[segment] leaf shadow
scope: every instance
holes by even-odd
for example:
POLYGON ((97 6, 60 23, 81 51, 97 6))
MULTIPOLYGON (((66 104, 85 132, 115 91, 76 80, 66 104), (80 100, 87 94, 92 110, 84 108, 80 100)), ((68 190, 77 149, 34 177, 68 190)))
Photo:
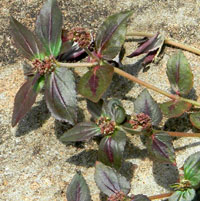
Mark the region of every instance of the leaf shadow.
POLYGON ((181 116, 173 118, 169 118, 165 123, 163 127, 163 130, 166 131, 173 131, 182 132, 186 132, 192 129, 193 130, 194 128, 191 123, 189 118, 189 114, 187 113, 182 114, 181 116))
MULTIPOLYGON (((54 125, 55 129, 54 128, 55 132, 56 133, 54 133, 57 139, 59 140, 59 139, 63 134, 65 132, 69 129, 73 127, 74 126, 68 123, 56 120, 55 121, 55 127, 54 125)), ((77 107, 77 122, 75 123, 82 122, 83 122, 85 118, 83 111, 80 107, 77 107)), ((66 146, 76 144, 84 144, 80 142, 68 142, 70 143, 65 143, 66 146)))
POLYGON ((34 130, 38 129, 38 128, 42 127, 42 126, 46 120, 50 117, 50 113, 48 110, 44 99, 40 100, 42 101, 36 102, 36 106, 33 106, 31 109, 19 123, 16 131, 15 136, 18 137, 23 136, 29 133, 34 130))
MULTIPOLYGON (((134 83, 128 80, 128 79, 121 76, 115 73, 114 73, 111 85, 109 87, 105 93, 104 93, 103 97, 113 97, 120 98, 125 97, 127 93, 131 90, 134 85, 134 83), (122 89, 124 90, 121 90, 122 89)), ((132 75, 137 76, 143 67, 142 63, 144 59, 143 57, 142 59, 140 59, 133 64, 123 65, 119 68, 126 72, 132 75)))
POLYGON ((66 162, 71 163, 77 166, 83 166, 87 168, 92 167, 96 166, 95 165, 95 163, 97 159, 97 152, 99 151, 92 149, 90 150, 84 150, 79 153, 72 156, 66 160, 66 162))
POLYGON ((179 178, 179 172, 176 166, 174 166, 171 164, 165 164, 155 161, 153 163, 153 170, 152 168, 154 178, 156 183, 160 186, 161 186, 168 190, 172 190, 170 188, 170 185, 177 182, 179 178))

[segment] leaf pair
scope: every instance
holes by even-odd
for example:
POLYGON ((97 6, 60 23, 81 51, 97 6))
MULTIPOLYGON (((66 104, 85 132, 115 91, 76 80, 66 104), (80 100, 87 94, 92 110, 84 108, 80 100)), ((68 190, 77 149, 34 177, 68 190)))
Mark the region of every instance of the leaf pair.
MULTIPOLYGON (((132 15, 132 11, 126 11, 111 16, 101 25, 97 33, 95 41, 95 51, 93 54, 100 59, 107 60, 112 60, 116 56, 117 56, 120 51, 123 44, 124 44, 126 32, 127 24, 127 19, 132 15)), ((78 87, 78 92, 85 97, 94 102, 98 102, 111 83, 114 70, 113 67, 106 62, 106 64, 100 66, 100 65, 94 67, 85 74, 80 80, 78 87)))
POLYGON ((99 160, 109 166, 119 169, 122 166, 124 148, 126 143, 126 133, 114 127, 117 125, 119 126, 125 120, 126 116, 125 111, 120 101, 116 99, 113 99, 106 103, 101 100, 96 104, 88 100, 88 108, 93 116, 95 123, 91 122, 83 122, 78 124, 71 129, 64 133, 59 139, 64 143, 71 141, 75 142, 76 141, 85 141, 89 140, 93 137, 97 136, 101 136, 103 137, 99 145, 98 156, 99 160), (109 132, 103 132, 104 130, 109 132), (109 131, 111 125, 111 130, 109 131))
MULTIPOLYGON (((108 199, 111 200, 110 197, 115 198, 119 195, 132 201, 151 201, 144 195, 137 195, 131 198, 127 197, 130 190, 130 184, 125 177, 124 177, 118 173, 113 169, 97 161, 96 165, 95 176, 95 181, 100 190, 109 197, 108 199)), ((69 201, 90 201, 91 199, 89 188, 85 180, 81 174, 82 173, 77 173, 73 178, 70 184, 67 189, 67 195, 66 193, 67 199, 69 201)))
POLYGON ((143 64, 146 65, 150 63, 155 60, 157 56, 160 52, 164 43, 164 38, 161 34, 157 33, 156 35, 144 42, 140 45, 138 49, 137 49, 127 57, 131 58, 145 53, 146 53, 146 55, 144 59, 143 64))
MULTIPOLYGON (((171 138, 166 132, 160 131, 156 131, 153 129, 145 131, 147 133, 144 133, 147 137, 146 143, 149 153, 155 158, 162 162, 169 162, 175 164, 175 155, 172 143, 172 139, 171 138)), ((162 119, 162 114, 159 106, 152 97, 149 93, 148 90, 144 89, 139 95, 134 102, 134 110, 136 114, 140 114, 143 113, 149 116, 151 120, 152 125, 157 127, 161 121, 162 119)), ((132 134, 133 133, 134 135, 134 128, 132 133, 131 128, 124 127, 126 131, 132 134)))

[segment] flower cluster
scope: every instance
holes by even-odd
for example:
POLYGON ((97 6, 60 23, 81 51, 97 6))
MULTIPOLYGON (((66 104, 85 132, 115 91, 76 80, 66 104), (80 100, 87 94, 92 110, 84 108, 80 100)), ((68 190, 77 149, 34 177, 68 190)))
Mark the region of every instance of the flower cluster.
POLYGON ((62 33, 62 40, 63 42, 68 41, 73 41, 78 43, 79 47, 84 48, 84 47, 88 47, 90 44, 92 39, 91 37, 91 33, 87 30, 83 28, 76 27, 74 28, 73 29, 69 31, 65 31, 65 29, 62 33))
POLYGON ((140 113, 135 116, 137 117, 131 117, 131 119, 129 121, 130 124, 133 129, 138 129, 136 128, 141 127, 145 130, 151 128, 151 120, 149 116, 143 113, 140 113))
POLYGON ((55 69, 56 64, 55 63, 55 58, 51 56, 49 57, 47 57, 43 60, 42 61, 38 59, 35 59, 32 63, 34 67, 34 69, 37 73, 38 71, 40 75, 42 75, 53 72, 55 69))
POLYGON ((99 127, 100 127, 101 131, 102 134, 104 135, 108 135, 113 133, 114 132, 116 123, 115 122, 110 120, 109 118, 105 117, 101 117, 96 121, 98 122, 96 122, 99 127))
POLYGON ((112 195, 108 198, 108 201, 124 201, 126 196, 125 196, 124 192, 120 191, 121 192, 118 192, 112 195))

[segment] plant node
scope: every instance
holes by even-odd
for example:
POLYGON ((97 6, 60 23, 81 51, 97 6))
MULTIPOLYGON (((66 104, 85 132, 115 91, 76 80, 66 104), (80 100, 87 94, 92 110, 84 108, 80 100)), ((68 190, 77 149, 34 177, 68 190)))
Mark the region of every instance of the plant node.
POLYGON ((35 59, 32 63, 34 67, 34 70, 40 74, 41 75, 47 74, 52 72, 54 71, 56 66, 55 59, 53 56, 48 56, 50 57, 47 57, 43 60, 42 61, 38 59, 35 59))
POLYGON ((141 127, 142 127, 143 130, 147 130, 151 128, 152 126, 151 122, 151 118, 147 115, 143 113, 140 113, 135 116, 132 116, 130 120, 129 121, 130 124, 133 129, 137 129, 141 127))
POLYGON ((116 123, 108 118, 106 117, 101 117, 97 120, 96 124, 100 127, 101 131, 102 134, 104 135, 108 135, 113 133, 115 129, 116 123))
POLYGON ((172 185, 171 184, 171 189, 172 187, 174 191, 184 191, 190 188, 191 188, 191 182, 188 180, 183 179, 183 181, 182 179, 180 183, 176 183, 172 185))
POLYGON ((74 28, 69 31, 63 31, 62 34, 62 40, 65 41, 73 41, 78 43, 79 47, 84 48, 89 46, 91 42, 92 39, 91 34, 89 31, 84 28, 76 27, 74 28))
POLYGON ((110 201, 124 201, 126 197, 124 193, 125 192, 119 191, 121 192, 118 192, 110 196, 107 200, 110 201))

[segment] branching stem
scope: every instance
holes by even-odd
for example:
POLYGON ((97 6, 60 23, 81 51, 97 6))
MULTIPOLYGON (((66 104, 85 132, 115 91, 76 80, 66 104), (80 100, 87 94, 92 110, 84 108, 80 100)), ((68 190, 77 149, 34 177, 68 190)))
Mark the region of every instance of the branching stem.
MULTIPOLYGON (((196 48, 192 47, 188 45, 183 44, 172 40, 173 39, 165 38, 164 42, 165 44, 173 46, 187 51, 191 52, 195 54, 200 55, 200 50, 196 48)), ((126 36, 128 37, 139 36, 148 37, 152 37, 155 35, 153 34, 142 32, 129 32, 131 33, 127 33, 126 36)))
POLYGON ((200 133, 190 133, 178 132, 174 132, 166 131, 170 136, 183 137, 200 137, 200 133))
POLYGON ((163 198, 169 197, 173 194, 171 193, 164 193, 166 194, 161 194, 148 197, 150 200, 162 199, 163 198))
MULTIPOLYGON (((191 103, 192 104, 198 106, 200 106, 200 103, 199 103, 196 101, 180 97, 176 95, 168 93, 150 84, 145 82, 126 72, 118 68, 114 67, 114 72, 132 81, 132 82, 137 83, 147 88, 157 92, 173 100, 180 100, 191 103)), ((57 64, 61 67, 73 68, 78 67, 92 67, 99 64, 97 63, 99 62, 87 63, 65 63, 57 62, 57 64)))

